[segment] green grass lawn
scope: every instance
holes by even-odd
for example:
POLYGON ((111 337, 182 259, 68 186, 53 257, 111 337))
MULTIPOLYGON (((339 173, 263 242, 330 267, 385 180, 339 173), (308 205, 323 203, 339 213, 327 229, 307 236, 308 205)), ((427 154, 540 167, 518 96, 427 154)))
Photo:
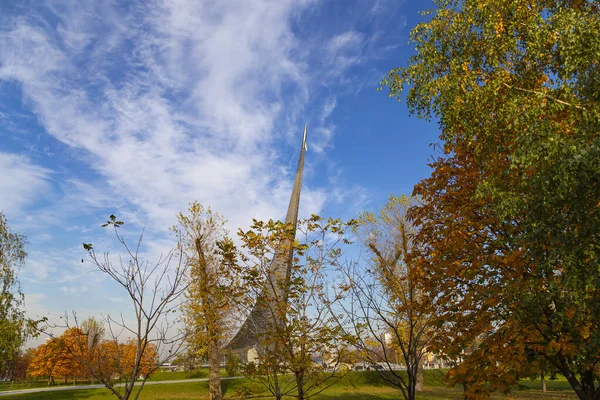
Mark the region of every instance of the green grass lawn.
MULTIPOLYGON (((208 368, 201 368, 191 371, 173 371, 171 372, 163 370, 160 370, 154 373, 149 379, 149 381, 161 381, 176 380, 189 379, 204 378, 208 378, 209 373, 208 368)), ((221 377, 227 377, 228 375, 225 369, 220 369, 221 377)))
MULTIPOLYGON (((345 377, 343 381, 339 382, 321 394, 316 398, 322 400, 340 400, 344 399, 355 400, 401 399, 402 395, 398 389, 391 387, 378 376, 376 372, 352 372, 345 377)), ((563 378, 556 381, 547 381, 548 393, 541 393, 539 381, 523 381, 519 391, 517 387, 507 395, 495 394, 493 398, 508 400, 538 399, 543 400, 576 399, 576 397, 563 378)), ((190 382, 148 386, 144 388, 140 398, 146 400, 207 399, 208 386, 207 382, 190 382)), ((115 398, 105 389, 84 390, 64 391, 7 396, 0 399, 15 400, 111 400, 115 398)), ((445 371, 435 370, 426 370, 425 375, 425 390, 417 395, 418 400, 463 400, 462 388, 448 388, 442 383, 445 371)), ((237 391, 248 385, 253 385, 245 379, 223 380, 223 390, 226 398, 234 398, 237 391)), ((163 374, 172 374, 170 380, 186 378, 185 373, 166 372, 163 374)))
MULTIPOLYGON (((557 375, 556 380, 550 380, 546 377, 546 386, 548 391, 565 390, 572 390, 570 385, 564 376, 560 375, 557 375)), ((537 389, 541 390, 541 381, 538 379, 534 380, 524 380, 520 382, 520 384, 529 388, 533 389, 537 389)))

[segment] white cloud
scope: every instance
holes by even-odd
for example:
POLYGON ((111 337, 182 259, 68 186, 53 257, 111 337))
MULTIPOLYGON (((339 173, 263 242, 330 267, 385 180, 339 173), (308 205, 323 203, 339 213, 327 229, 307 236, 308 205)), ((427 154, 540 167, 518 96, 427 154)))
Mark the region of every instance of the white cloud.
MULTIPOLYGON (((147 226, 151 247, 147 252, 151 259, 172 244, 162 234, 175 222, 175 213, 185 210, 189 202, 197 200, 228 217, 233 235, 238 227, 246 227, 254 216, 259 219, 282 218, 287 207, 304 118, 310 117, 310 102, 320 104, 309 124, 309 151, 317 155, 329 149, 338 130, 331 117, 338 104, 338 93, 330 90, 321 103, 314 92, 344 81, 347 70, 364 63, 370 54, 370 38, 352 28, 325 38, 310 38, 316 43, 307 47, 294 35, 291 22, 313 1, 153 0, 126 9, 112 3, 55 1, 46 3, 43 13, 39 7, 24 8, 22 17, 4 19, 0 31, 0 79, 18 83, 25 103, 50 136, 75 150, 78 157, 99 175, 86 181, 68 176, 56 183, 64 197, 22 218, 21 225, 32 231, 40 226, 61 225, 71 239, 83 234, 76 247, 52 250, 33 249, 22 279, 36 285, 49 284, 60 296, 83 297, 76 283, 86 280, 101 282, 100 273, 90 274, 90 265, 80 263, 82 252, 80 241, 92 242, 101 251, 111 249, 108 239, 79 219, 110 209, 127 222, 126 227, 135 239, 141 225, 147 226), (52 12, 52 23, 47 23, 46 10, 52 12), (292 140, 294 147, 278 145, 292 140)), ((0 197, 0 207, 16 212, 46 189, 50 172, 17 155, 4 164, 0 153, 0 172, 11 171, 11 195, 0 197)), ((340 203, 354 199, 353 207, 363 204, 368 196, 359 188, 336 178, 325 189, 304 184, 300 215, 319 213, 327 202, 340 203)), ((115 302, 121 294, 111 290, 108 299, 115 302)), ((313 167, 309 152, 307 173, 313 167)))
MULTIPOLYGON (((164 228, 173 222, 174 214, 195 199, 213 206, 229 217, 232 223, 244 226, 253 217, 265 218, 282 215, 288 199, 272 191, 289 191, 290 171, 283 175, 271 165, 278 162, 272 146, 276 120, 281 117, 286 100, 281 95, 281 85, 296 85, 303 91, 302 64, 291 56, 296 44, 287 22, 296 7, 292 2, 261 2, 246 3, 181 1, 177 2, 154 2, 140 15, 116 17, 99 30, 90 31, 99 21, 88 5, 82 12, 74 12, 69 5, 58 7, 61 19, 57 36, 23 20, 2 36, 6 41, 0 53, 0 77, 22 83, 24 94, 48 132, 62 142, 85 151, 91 165, 106 178, 110 186, 109 197, 87 196, 106 203, 119 198, 125 198, 140 213, 133 218, 164 228), (106 60, 121 55, 125 71, 113 71, 106 60), (141 17, 140 27, 123 30, 127 17, 141 17), (83 50, 92 56, 82 64, 79 57, 83 50), (121 72, 124 76, 115 81, 112 74, 121 72)), ((311 188, 305 188, 305 198, 312 199, 316 211, 322 207, 322 194, 311 195, 311 188)), ((104 8, 94 11, 114 14, 104 8)), ((98 191, 89 185, 90 192, 98 191)))
POLYGON ((333 96, 327 98, 323 106, 323 109, 321 117, 321 121, 322 123, 328 118, 329 118, 337 106, 337 97, 333 96))
POLYGON ((337 53, 354 50, 363 43, 364 36, 360 33, 352 30, 342 33, 331 38, 327 44, 328 50, 335 54, 337 53))
POLYGON ((21 211, 37 199, 49 187, 47 180, 50 174, 49 170, 38 166, 34 164, 26 157, 20 155, 7 153, 0 153, 0 171, 2 194, 0 197, 0 211, 4 211, 9 217, 20 215, 21 211))
POLYGON ((366 55, 363 50, 365 40, 364 35, 358 32, 351 30, 335 36, 330 39, 326 45, 327 62, 330 67, 329 70, 328 79, 335 78, 342 78, 348 69, 363 62, 367 59, 366 55))
POLYGON ((84 277, 89 281, 94 279, 96 274, 91 274, 91 268, 87 265, 81 262, 83 251, 79 248, 74 248, 70 249, 36 250, 29 251, 26 266, 23 270, 21 275, 21 279, 28 282, 51 285, 62 284, 68 282, 78 281, 84 277))
POLYGON ((29 295, 28 293, 26 300, 29 306, 32 307, 32 306, 37 304, 37 305, 41 304, 44 300, 46 300, 48 296, 46 294, 42 293, 30 293, 29 295))
POLYGON ((75 295, 88 292, 88 288, 86 286, 82 286, 76 285, 78 286, 62 286, 60 289, 62 292, 68 295, 75 295))
POLYGON ((320 154, 325 152, 326 149, 333 147, 333 138, 337 128, 335 124, 331 120, 331 115, 337 106, 337 96, 330 96, 325 99, 322 106, 321 113, 318 117, 316 126, 312 127, 311 132, 311 149, 320 154))

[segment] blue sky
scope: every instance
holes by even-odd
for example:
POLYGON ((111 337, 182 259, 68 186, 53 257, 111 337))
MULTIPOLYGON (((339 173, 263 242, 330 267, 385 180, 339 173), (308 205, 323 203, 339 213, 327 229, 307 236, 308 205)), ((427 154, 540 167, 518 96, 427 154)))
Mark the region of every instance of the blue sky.
POLYGON ((408 116, 407 108, 376 89, 387 70, 404 64, 414 49, 407 43, 410 30, 421 20, 418 11, 432 6, 430 1, 315 1, 156 0, 139 2, 36 0, 0 3, 0 210, 4 211, 13 230, 27 235, 29 258, 20 276, 30 315, 57 315, 72 309, 84 316, 123 309, 127 304, 119 289, 80 258, 85 257, 81 242, 94 243, 99 250, 114 250, 114 241, 100 226, 112 212, 126 222, 125 234, 132 239, 145 226, 148 256, 156 256, 170 245, 168 229, 190 201, 196 200, 227 216, 231 230, 247 227, 252 218, 283 218, 288 201, 304 123, 308 124, 309 136, 301 214, 318 213, 347 219, 382 205, 389 194, 411 193, 413 185, 430 173, 426 164, 433 151, 429 144, 437 140, 437 126, 408 116))

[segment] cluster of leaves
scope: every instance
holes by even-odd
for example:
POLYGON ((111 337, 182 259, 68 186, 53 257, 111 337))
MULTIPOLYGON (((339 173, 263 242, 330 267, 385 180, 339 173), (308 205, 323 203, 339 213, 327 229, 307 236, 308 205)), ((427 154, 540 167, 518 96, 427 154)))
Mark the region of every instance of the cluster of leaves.
POLYGON ((431 19, 415 28, 411 35, 418 51, 406 67, 391 71, 384 83, 398 99, 408 87, 407 102, 411 111, 425 118, 438 118, 444 151, 432 164, 433 174, 414 188, 425 204, 412 210, 412 216, 422 228, 417 239, 423 247, 420 258, 420 277, 442 309, 436 347, 458 363, 449 376, 452 383, 465 382, 470 396, 487 396, 489 390, 503 389, 542 364, 530 361, 529 354, 536 354, 564 374, 582 400, 600 397, 600 389, 595 386, 600 358, 600 219, 600 60, 600 5, 597 1, 529 0, 439 0, 431 19))

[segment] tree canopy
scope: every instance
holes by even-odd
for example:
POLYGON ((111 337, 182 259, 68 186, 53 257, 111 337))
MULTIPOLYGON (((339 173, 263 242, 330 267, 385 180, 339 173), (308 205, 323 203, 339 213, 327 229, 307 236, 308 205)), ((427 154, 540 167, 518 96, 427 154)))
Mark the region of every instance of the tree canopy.
POLYGON ((467 354, 464 364, 452 370, 452 380, 469 383, 469 395, 486 394, 488 389, 505 388, 524 372, 528 351, 532 349, 564 374, 581 399, 600 399, 600 390, 595 385, 600 354, 600 273, 599 266, 600 212, 600 38, 600 2, 580 0, 477 0, 438 0, 430 20, 417 26, 410 35, 418 50, 405 67, 392 70, 382 83, 390 89, 390 95, 407 101, 410 111, 423 118, 438 120, 443 151, 432 164, 433 175, 416 186, 415 191, 425 203, 413 209, 412 216, 421 227, 418 239, 424 248, 421 258, 422 277, 445 312, 439 323, 447 328, 438 339, 438 348, 450 355, 467 354), (491 377, 491 385, 483 385, 491 377))

